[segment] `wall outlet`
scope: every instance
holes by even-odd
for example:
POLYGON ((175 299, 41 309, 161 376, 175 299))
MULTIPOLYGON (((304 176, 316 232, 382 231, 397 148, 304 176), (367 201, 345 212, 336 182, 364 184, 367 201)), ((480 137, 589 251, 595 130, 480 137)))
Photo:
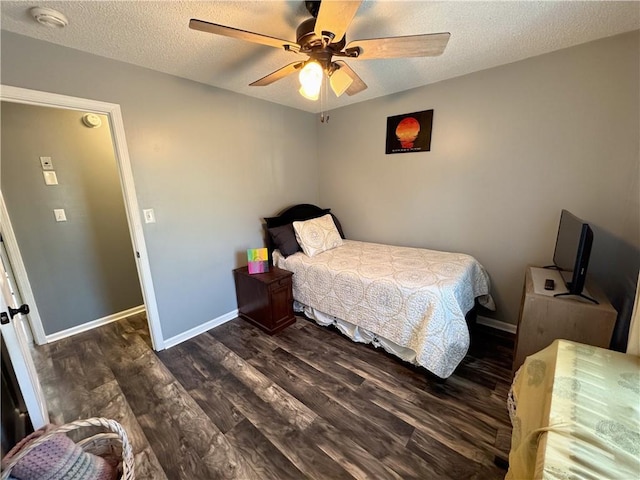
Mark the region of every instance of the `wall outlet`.
POLYGON ((152 209, 143 209, 143 214, 145 222, 146 223, 154 223, 156 222, 154 210, 152 209))

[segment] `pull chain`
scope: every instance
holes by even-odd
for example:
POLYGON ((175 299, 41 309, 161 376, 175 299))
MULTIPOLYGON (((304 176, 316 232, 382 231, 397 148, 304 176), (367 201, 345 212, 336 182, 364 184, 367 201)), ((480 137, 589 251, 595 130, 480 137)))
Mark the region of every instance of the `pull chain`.
POLYGON ((325 114, 325 110, 328 93, 328 82, 329 80, 328 75, 323 75, 323 85, 321 88, 320 96, 321 110, 321 114, 320 118, 322 123, 328 123, 329 119, 329 115, 325 114))

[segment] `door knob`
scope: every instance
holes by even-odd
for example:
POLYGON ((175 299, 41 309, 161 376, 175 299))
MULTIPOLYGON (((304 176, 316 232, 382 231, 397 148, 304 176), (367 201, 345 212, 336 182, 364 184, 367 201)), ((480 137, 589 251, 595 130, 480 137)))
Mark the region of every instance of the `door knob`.
POLYGON ((15 309, 11 307, 8 307, 10 317, 13 319, 15 315, 20 314, 27 315, 30 311, 28 304, 24 304, 19 307, 19 308, 15 309))

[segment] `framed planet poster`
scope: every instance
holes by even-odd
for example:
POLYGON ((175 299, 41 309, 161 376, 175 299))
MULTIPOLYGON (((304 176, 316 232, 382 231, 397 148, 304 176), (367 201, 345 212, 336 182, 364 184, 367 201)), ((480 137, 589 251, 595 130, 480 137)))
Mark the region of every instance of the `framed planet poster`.
POLYGON ((430 151, 433 116, 433 109, 429 110, 388 117, 387 118, 386 147, 386 154, 418 152, 430 151))

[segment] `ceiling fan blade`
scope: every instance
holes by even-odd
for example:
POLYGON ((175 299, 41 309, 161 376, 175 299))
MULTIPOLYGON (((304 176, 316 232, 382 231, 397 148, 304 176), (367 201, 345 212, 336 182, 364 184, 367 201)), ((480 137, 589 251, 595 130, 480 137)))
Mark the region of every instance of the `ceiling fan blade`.
POLYGON ((281 49, 299 51, 299 45, 294 42, 251 32, 230 27, 216 24, 196 19, 191 19, 189 23, 189 28, 200 31, 229 37, 269 46, 281 49))
POLYGON ((351 96, 356 94, 368 88, 362 79, 343 61, 337 61, 333 62, 339 65, 341 71, 345 71, 353 81, 349 87, 346 90, 347 95, 351 96))
POLYGON ((417 57, 438 56, 442 54, 447 44, 450 37, 450 33, 438 33, 430 34, 381 38, 377 39, 358 40, 351 42, 346 46, 345 51, 358 48, 360 52, 358 56, 353 58, 364 59, 375 59, 396 58, 417 57))
POLYGON ((324 32, 329 32, 333 34, 335 42, 339 42, 345 34, 348 27, 352 21, 362 1, 362 0, 351 1, 331 0, 322 0, 316 21, 314 31, 317 35, 322 36, 324 32))
POLYGON ((305 62, 293 62, 250 84, 250 86, 265 86, 275 82, 301 69, 305 62))

